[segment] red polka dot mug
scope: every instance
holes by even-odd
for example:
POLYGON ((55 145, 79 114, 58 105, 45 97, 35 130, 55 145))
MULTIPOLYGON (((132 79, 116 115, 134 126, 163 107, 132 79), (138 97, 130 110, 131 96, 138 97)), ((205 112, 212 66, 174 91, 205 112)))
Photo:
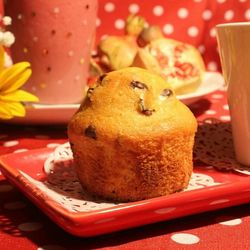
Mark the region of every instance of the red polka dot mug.
POLYGON ((11 16, 13 21, 12 30, 17 40, 11 49, 14 62, 23 61, 30 61, 33 73, 30 79, 24 88, 38 96, 42 104, 59 104, 80 103, 83 97, 88 74, 88 65, 96 24, 97 0, 52 0, 38 0, 34 1, 26 0, 10 0, 6 2, 6 11, 7 15, 11 16))

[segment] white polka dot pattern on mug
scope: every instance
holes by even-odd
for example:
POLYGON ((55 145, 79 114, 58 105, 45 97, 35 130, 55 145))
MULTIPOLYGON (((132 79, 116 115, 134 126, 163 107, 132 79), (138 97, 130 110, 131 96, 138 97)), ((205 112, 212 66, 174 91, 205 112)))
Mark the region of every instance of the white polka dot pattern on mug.
POLYGON ((193 234, 187 233, 176 233, 172 235, 171 238, 174 242, 181 244, 189 245, 198 243, 200 241, 199 237, 193 234))

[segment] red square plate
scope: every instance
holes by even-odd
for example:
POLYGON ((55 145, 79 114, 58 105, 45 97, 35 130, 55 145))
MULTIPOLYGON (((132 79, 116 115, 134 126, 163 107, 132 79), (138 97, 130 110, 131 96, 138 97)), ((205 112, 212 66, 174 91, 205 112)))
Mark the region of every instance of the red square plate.
POLYGON ((68 142, 55 149, 46 148, 5 155, 0 157, 0 168, 2 172, 11 183, 15 185, 33 202, 56 223, 69 233, 79 236, 93 236, 160 221, 184 216, 249 202, 250 200, 250 176, 244 175, 240 173, 231 173, 219 172, 210 167, 195 166, 189 186, 185 191, 167 196, 142 201, 119 204, 97 199, 83 192, 74 171, 73 165, 72 154, 68 142))

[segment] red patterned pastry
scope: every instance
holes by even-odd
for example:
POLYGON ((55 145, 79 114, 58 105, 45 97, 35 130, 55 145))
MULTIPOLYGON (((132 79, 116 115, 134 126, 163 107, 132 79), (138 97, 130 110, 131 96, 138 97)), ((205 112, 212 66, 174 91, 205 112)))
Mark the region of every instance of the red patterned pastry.
POLYGON ((171 39, 163 38, 153 40, 143 48, 139 49, 134 61, 133 65, 136 66, 148 69, 163 76, 167 81, 173 88, 177 94, 184 94, 195 91, 201 83, 205 70, 204 62, 199 52, 196 48, 191 45, 184 43, 171 39))

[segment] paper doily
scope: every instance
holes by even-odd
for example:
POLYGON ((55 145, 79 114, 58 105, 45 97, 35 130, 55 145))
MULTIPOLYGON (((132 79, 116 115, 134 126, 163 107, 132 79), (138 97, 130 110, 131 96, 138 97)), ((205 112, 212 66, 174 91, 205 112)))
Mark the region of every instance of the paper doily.
MULTIPOLYGON (((86 212, 93 211, 101 209, 113 207, 118 205, 118 203, 111 202, 100 199, 92 196, 83 190, 80 183, 74 170, 74 165, 73 158, 69 143, 65 143, 56 148, 54 152, 49 156, 45 162, 44 167, 47 177, 45 181, 39 181, 32 178, 28 175, 24 173, 22 173, 29 181, 44 193, 51 199, 55 201, 60 205, 69 211, 74 212, 86 212)), ((188 191, 203 188, 210 186, 219 185, 220 183, 214 181, 214 179, 208 175, 197 173, 193 173, 189 184, 188 188, 183 191, 188 191)))
POLYGON ((195 139, 194 152, 194 160, 202 162, 208 165, 210 165, 219 170, 228 171, 235 171, 243 174, 250 175, 250 168, 241 164, 236 160, 233 143, 231 128, 231 124, 222 122, 216 119, 207 119, 199 124, 195 139))

